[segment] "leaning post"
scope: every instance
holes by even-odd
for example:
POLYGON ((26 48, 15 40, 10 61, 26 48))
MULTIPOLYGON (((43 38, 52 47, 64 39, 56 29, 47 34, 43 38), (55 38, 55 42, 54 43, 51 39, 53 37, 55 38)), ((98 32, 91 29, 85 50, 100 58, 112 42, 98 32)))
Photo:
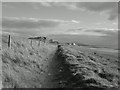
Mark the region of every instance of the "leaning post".
POLYGON ((9 34, 8 41, 8 47, 10 47, 11 43, 11 36, 9 34))

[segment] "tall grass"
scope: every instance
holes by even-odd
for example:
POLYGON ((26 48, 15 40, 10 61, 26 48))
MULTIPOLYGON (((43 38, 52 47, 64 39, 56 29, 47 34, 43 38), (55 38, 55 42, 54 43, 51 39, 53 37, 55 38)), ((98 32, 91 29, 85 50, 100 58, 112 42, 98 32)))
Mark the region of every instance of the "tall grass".
POLYGON ((7 36, 3 36, 2 41, 2 70, 3 72, 2 77, 3 87, 11 88, 20 87, 40 87, 40 79, 39 77, 41 73, 42 69, 41 67, 44 62, 49 54, 53 52, 54 51, 56 46, 46 43, 41 42, 41 44, 39 47, 37 41, 33 40, 33 44, 31 47, 30 40, 26 39, 27 38, 12 37, 11 40, 11 46, 9 49, 7 46, 7 41, 8 37, 7 36))

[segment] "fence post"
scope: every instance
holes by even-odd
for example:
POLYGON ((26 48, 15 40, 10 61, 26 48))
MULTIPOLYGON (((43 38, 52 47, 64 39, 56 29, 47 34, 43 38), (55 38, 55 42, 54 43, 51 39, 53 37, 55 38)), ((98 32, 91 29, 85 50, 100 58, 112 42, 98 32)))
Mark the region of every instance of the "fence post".
POLYGON ((10 47, 11 39, 10 41, 11 38, 9 34, 8 41, 8 47, 10 47))
POLYGON ((32 38, 31 40, 31 47, 32 45, 32 38))

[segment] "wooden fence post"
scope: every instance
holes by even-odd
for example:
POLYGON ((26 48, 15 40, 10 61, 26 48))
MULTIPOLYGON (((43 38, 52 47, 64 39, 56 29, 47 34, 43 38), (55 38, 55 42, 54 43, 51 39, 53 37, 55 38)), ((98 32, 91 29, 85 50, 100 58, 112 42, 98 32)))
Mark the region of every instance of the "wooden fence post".
POLYGON ((31 40, 31 47, 32 45, 32 38, 31 40))
POLYGON ((10 35, 9 34, 8 41, 8 47, 10 47, 11 42, 10 38, 11 39, 10 35))

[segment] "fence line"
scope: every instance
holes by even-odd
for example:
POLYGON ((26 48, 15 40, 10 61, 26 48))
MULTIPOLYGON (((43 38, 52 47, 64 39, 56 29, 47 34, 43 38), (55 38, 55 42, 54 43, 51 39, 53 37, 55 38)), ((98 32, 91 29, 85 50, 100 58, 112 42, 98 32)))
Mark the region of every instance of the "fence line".
MULTIPOLYGON (((12 47, 11 46, 11 35, 9 35, 8 38, 8 48, 12 47)), ((39 42, 44 41, 42 42, 46 43, 46 38, 45 36, 43 40, 38 39, 40 40, 37 40, 38 44, 39 47, 41 43, 39 42)), ((32 41, 30 41, 30 45, 33 46, 33 40, 30 38, 28 38, 32 41)))

